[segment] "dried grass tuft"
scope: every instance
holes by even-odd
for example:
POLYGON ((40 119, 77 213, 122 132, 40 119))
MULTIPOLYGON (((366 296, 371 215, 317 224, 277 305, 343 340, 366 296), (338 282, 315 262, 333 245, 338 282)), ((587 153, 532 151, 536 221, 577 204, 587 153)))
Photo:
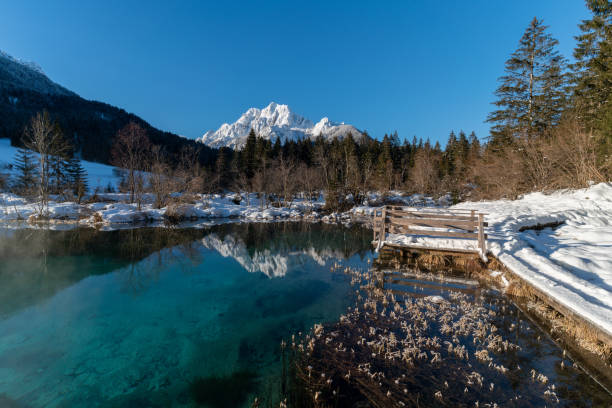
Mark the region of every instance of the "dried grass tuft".
POLYGON ((101 213, 98 212, 94 213, 93 218, 92 216, 94 224, 101 224, 105 221, 104 220, 100 214, 101 213))
POLYGON ((443 255, 431 253, 420 254, 417 260, 417 265, 426 268, 437 268, 449 266, 451 262, 449 258, 443 255))
POLYGON ((575 341, 578 346, 597 355, 610 364, 612 361, 612 345, 601 341, 596 330, 590 326, 580 321, 564 316, 552 308, 540 301, 530 302, 530 311, 535 313, 545 322, 550 326, 551 332, 555 332, 563 335, 575 341))
POLYGON ((453 257, 453 263, 455 267, 470 274, 472 274, 484 271, 484 266, 481 261, 477 258, 473 257, 453 257))
POLYGON ((535 300, 536 298, 535 294, 531 288, 519 281, 512 279, 511 278, 509 286, 506 289, 506 293, 511 296, 524 299, 531 300, 535 300))

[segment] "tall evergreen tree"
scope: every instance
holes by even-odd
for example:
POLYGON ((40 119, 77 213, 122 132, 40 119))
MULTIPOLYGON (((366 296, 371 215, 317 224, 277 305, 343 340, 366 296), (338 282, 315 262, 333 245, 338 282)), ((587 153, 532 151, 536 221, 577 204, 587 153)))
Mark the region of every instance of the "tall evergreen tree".
POLYGON ((87 174, 80 161, 76 156, 74 156, 68 160, 66 166, 66 171, 67 181, 72 191, 77 198, 79 203, 88 190, 87 174))
POLYGON ((68 161, 62 153, 61 155, 55 155, 50 157, 49 162, 49 174, 50 192, 57 194, 61 193, 64 188, 70 185, 69 174, 68 176, 69 158, 68 161))
POLYGON ((499 108, 488 116, 487 121, 493 124, 491 131, 491 144, 495 147, 500 144, 506 144, 514 137, 539 135, 559 122, 561 113, 566 106, 566 91, 567 85, 566 62, 556 49, 558 41, 548 34, 542 20, 534 18, 521 38, 518 48, 505 63, 505 74, 499 79, 501 83, 495 93, 498 99, 493 103, 499 108))
POLYGON ((17 171, 17 176, 15 182, 15 187, 20 193, 29 195, 35 191, 37 178, 37 161, 32 151, 25 148, 19 148, 15 160, 15 168, 17 171))
POLYGON ((596 129, 604 131, 608 135, 612 134, 612 2, 608 0, 587 0, 586 3, 593 15, 592 19, 583 21, 579 26, 582 33, 576 37, 577 43, 574 53, 576 62, 572 65, 574 72, 574 98, 577 111, 587 124, 596 129))
POLYGON ((460 159, 464 163, 467 158, 469 153, 469 149, 470 145, 465 133, 462 129, 459 134, 459 138, 458 138, 456 151, 457 153, 457 158, 460 159))
POLYGON ((381 182, 381 186, 386 190, 390 190, 392 188, 393 172, 392 138, 385 134, 381 146, 381 152, 378 157, 377 170, 378 175, 381 182))
POLYGON ((257 150, 257 137, 252 127, 247 137, 246 143, 242 151, 242 162, 241 164, 244 171, 245 171, 248 178, 252 178, 256 169, 257 165, 256 148, 257 150))
POLYGON ((446 174, 452 176, 455 170, 455 164, 457 148, 457 139, 455 134, 452 129, 447 142, 444 156, 444 160, 440 162, 440 167, 441 173, 446 174))
POLYGON ((281 149, 281 143, 280 138, 281 137, 277 136, 274 143, 272 150, 272 156, 273 158, 277 158, 279 156, 281 149))
POLYGON ((481 144, 474 131, 472 131, 469 137, 469 160, 473 163, 474 161, 480 157, 481 151, 481 144))
MULTIPOLYGON (((215 163, 215 173, 216 177, 214 183, 213 183, 215 188, 220 189, 226 187, 228 180, 229 176, 230 164, 228 159, 229 153, 231 150, 227 147, 222 147, 219 151, 217 159, 215 163)), ((236 164, 236 160, 232 163, 236 164)), ((235 159, 238 157, 236 155, 235 159)))

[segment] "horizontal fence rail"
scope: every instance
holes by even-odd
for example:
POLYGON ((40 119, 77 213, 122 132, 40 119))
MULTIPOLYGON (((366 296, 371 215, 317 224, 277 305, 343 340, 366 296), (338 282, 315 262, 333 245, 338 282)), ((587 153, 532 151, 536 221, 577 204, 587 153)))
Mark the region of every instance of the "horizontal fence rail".
POLYGON ((484 230, 488 225, 483 219, 486 214, 471 210, 432 209, 434 208, 420 209, 389 205, 375 211, 373 228, 374 234, 374 242, 378 241, 378 249, 385 240, 388 233, 393 234, 419 235, 423 236, 451 238, 474 239, 478 241, 478 249, 483 257, 486 253, 486 242, 487 236, 484 230))

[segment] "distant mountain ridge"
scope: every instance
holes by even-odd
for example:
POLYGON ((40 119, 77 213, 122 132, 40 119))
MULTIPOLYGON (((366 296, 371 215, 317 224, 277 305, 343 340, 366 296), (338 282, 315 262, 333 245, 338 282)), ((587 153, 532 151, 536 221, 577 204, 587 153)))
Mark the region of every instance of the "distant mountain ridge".
POLYGON ((49 79, 38 64, 19 60, 0 50, 0 138, 10 138, 13 146, 20 146, 24 129, 34 115, 40 111, 47 110, 53 120, 59 124, 65 137, 74 145, 82 159, 110 164, 110 152, 116 132, 132 120, 144 128, 151 142, 162 147, 168 154, 171 161, 178 158, 180 151, 185 147, 192 147, 198 149, 201 164, 215 163, 216 152, 192 139, 188 139, 169 132, 162 131, 152 126, 141 118, 120 108, 101 102, 87 100, 49 79))
POLYGON ((325 117, 315 124, 310 120, 295 113, 286 105, 271 102, 265 109, 249 108, 237 121, 232 124, 224 123, 218 130, 206 132, 198 141, 213 148, 227 147, 238 149, 244 146, 250 130, 253 129, 257 135, 273 141, 278 137, 282 143, 292 140, 308 138, 314 139, 320 135, 326 139, 341 138, 350 133, 357 139, 362 138, 362 132, 353 126, 345 123, 335 123, 325 117))
POLYGON ((52 81, 45 75, 41 67, 36 63, 19 60, 0 50, 0 90, 7 90, 26 89, 46 94, 68 95, 75 96, 77 95, 52 81))

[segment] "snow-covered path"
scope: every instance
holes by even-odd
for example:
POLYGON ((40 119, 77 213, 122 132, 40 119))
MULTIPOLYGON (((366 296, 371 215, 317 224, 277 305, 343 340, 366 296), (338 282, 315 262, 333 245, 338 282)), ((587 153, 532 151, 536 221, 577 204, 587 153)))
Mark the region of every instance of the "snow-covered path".
POLYGON ((538 289, 548 294, 559 302, 612 335, 612 183, 601 183, 586 189, 567 191, 558 191, 551 194, 533 193, 515 201, 504 200, 461 203, 453 208, 466 209, 477 209, 488 214, 486 218, 489 223, 488 249, 512 271, 538 289), (539 231, 523 228, 552 223, 561 223, 557 228, 546 228, 539 231))

